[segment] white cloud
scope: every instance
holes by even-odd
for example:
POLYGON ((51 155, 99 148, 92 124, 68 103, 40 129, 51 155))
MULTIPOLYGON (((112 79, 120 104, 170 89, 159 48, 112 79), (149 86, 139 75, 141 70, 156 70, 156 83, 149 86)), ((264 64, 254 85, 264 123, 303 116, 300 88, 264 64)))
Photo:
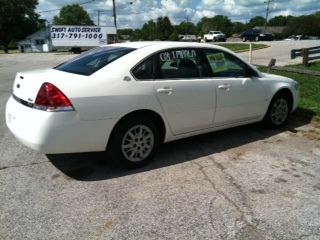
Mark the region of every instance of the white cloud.
MULTIPOLYGON (((266 6, 263 0, 173 0, 116 0, 118 26, 121 28, 126 27, 135 28, 139 28, 146 22, 151 19, 156 19, 159 17, 168 16, 173 24, 177 24, 188 19, 195 23, 203 17, 212 17, 216 15, 226 15, 233 21, 248 21, 255 16, 265 16, 266 6)), ((279 15, 299 15, 312 13, 320 9, 320 0, 274 0, 270 5, 270 18, 279 15)), ((112 0, 94 0, 93 2, 82 5, 89 14, 93 20, 97 23, 97 9, 103 10, 100 16, 100 21, 102 25, 113 25, 112 8, 112 0)), ((73 0, 39 0, 37 11, 41 12, 41 17, 46 19, 51 23, 54 16, 60 13, 58 11, 43 12, 48 10, 59 9, 68 4, 81 3, 81 1, 73 0)), ((87 1, 83 0, 82 3, 87 1)))

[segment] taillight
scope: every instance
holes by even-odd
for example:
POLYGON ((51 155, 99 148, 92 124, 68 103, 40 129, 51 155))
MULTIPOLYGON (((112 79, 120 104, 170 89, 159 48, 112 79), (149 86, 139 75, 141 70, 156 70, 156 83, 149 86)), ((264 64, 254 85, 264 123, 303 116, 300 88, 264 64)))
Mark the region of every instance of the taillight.
POLYGON ((70 111, 74 110, 74 109, 70 101, 57 87, 50 83, 43 83, 38 93, 34 104, 34 108, 46 111, 70 111))

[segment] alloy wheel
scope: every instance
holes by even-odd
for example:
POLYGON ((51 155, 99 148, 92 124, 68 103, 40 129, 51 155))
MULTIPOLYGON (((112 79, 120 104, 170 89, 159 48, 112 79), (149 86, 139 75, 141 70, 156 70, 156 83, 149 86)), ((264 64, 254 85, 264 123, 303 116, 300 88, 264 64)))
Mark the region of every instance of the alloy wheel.
POLYGON ((134 162, 138 162, 142 161, 148 157, 152 151, 154 147, 154 141, 155 141, 153 132, 152 131, 148 126, 144 125, 136 125, 129 129, 124 135, 124 136, 122 140, 121 149, 123 154, 128 161, 134 162))
POLYGON ((271 118, 272 122, 276 125, 280 125, 285 122, 288 115, 289 110, 288 103, 285 99, 279 98, 279 99, 275 101, 272 107, 271 112, 271 118))

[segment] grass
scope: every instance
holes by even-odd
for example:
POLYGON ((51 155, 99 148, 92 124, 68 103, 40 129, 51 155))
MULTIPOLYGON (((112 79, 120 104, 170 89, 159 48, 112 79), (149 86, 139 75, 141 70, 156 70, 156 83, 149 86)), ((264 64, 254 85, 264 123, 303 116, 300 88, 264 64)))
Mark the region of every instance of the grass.
MULTIPOLYGON (((15 53, 19 53, 19 50, 17 49, 9 49, 8 53, 10 54, 15 53)), ((0 54, 5 54, 4 50, 0 50, 0 54)))
POLYGON ((290 65, 290 67, 309 70, 315 71, 319 71, 320 73, 320 61, 315 62, 309 63, 309 64, 306 68, 304 65, 300 64, 294 65, 290 65))
MULTIPOLYGON (((308 114, 308 113, 313 115, 313 119, 317 121, 318 122, 320 122, 320 77, 318 76, 313 76, 304 74, 287 72, 276 70, 272 70, 271 73, 288 77, 293 79, 300 83, 300 96, 299 109, 298 113, 301 114, 308 114)), ((261 71, 265 71, 268 69, 264 68, 260 68, 261 71)))
MULTIPOLYGON (((218 45, 229 49, 232 51, 237 52, 242 52, 249 51, 249 44, 245 43, 220 43, 216 45, 218 45)), ((269 47, 268 45, 262 44, 257 44, 253 43, 252 45, 252 49, 255 50, 261 49, 269 47)))

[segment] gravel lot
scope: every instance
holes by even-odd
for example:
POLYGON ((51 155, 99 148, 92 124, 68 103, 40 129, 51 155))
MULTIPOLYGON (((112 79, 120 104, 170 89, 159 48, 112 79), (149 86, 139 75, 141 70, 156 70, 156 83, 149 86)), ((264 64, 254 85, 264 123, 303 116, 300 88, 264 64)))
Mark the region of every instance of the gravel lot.
POLYGON ((49 53, 51 54, 20 54, 0 55, 0 239, 155 239, 240 239, 246 240, 275 239, 292 239, 315 240, 320 238, 320 130, 306 118, 291 118, 289 126, 277 131, 266 130, 257 124, 203 135, 167 144, 163 146, 152 163, 146 167, 133 171, 120 170, 105 162, 103 153, 70 154, 58 155, 43 155, 26 148, 14 139, 5 125, 4 118, 5 103, 11 92, 12 83, 16 71, 52 66, 69 58, 74 55, 49 53))

